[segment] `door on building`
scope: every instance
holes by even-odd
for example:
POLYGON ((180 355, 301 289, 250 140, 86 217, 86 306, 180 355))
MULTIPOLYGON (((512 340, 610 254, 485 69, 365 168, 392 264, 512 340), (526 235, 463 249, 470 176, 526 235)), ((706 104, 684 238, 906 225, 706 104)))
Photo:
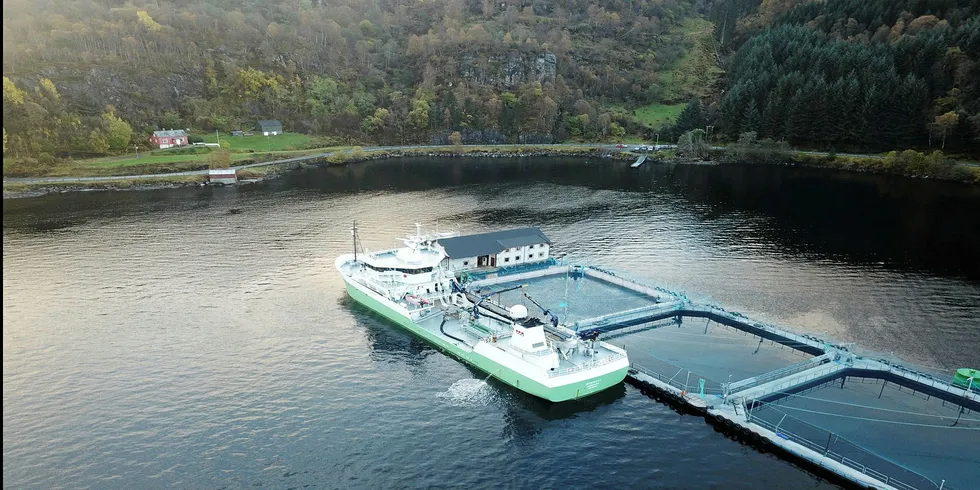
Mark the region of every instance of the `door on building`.
POLYGON ((477 267, 484 267, 488 265, 489 261, 489 256, 484 255, 486 256, 479 256, 477 259, 477 267))
POLYGON ((490 256, 490 266, 492 267, 496 267, 496 256, 492 256, 491 258, 490 256))

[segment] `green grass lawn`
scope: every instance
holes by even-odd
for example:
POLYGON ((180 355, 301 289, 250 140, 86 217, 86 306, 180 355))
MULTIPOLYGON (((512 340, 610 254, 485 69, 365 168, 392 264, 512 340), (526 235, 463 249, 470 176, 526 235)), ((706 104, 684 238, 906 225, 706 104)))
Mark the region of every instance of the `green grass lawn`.
MULTIPOLYGON (((200 169, 207 166, 209 154, 215 149, 207 147, 190 147, 174 150, 158 150, 146 153, 141 152, 138 159, 135 154, 80 160, 60 165, 44 172, 43 176, 101 176, 175 172, 200 169)), ((272 152, 260 149, 233 148, 231 156, 233 164, 247 160, 264 161, 337 151, 350 150, 350 146, 340 146, 304 149, 276 149, 274 144, 272 152)), ((320 138, 303 136, 303 138, 292 138, 292 144, 315 144, 320 138)), ((252 139, 257 137, 242 137, 239 139, 252 139)))
POLYGON ((274 136, 263 136, 259 134, 251 136, 232 136, 226 133, 218 136, 214 134, 202 135, 206 143, 215 143, 218 139, 229 144, 232 151, 272 151, 295 150, 305 150, 329 145, 329 141, 325 138, 295 133, 285 133, 274 136))
POLYGON ((685 103, 669 105, 661 104, 653 104, 637 108, 634 112, 634 116, 642 125, 652 128, 658 128, 665 124, 674 120, 684 108, 685 103))

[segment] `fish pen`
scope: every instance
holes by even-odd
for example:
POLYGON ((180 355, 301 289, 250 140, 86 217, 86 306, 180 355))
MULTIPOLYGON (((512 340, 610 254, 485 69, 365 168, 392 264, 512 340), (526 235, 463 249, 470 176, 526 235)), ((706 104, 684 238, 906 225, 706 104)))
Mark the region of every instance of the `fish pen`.
POLYGON ((716 306, 692 302, 683 294, 647 284, 613 271, 594 267, 557 264, 515 274, 488 274, 471 285, 496 289, 523 282, 537 303, 559 314, 566 328, 601 333, 601 340, 621 345, 629 354, 631 369, 627 380, 646 393, 702 416, 734 437, 774 451, 830 478, 867 488, 924 489, 966 489, 980 479, 980 397, 973 386, 941 379, 897 363, 859 356, 843 346, 756 321, 716 306))

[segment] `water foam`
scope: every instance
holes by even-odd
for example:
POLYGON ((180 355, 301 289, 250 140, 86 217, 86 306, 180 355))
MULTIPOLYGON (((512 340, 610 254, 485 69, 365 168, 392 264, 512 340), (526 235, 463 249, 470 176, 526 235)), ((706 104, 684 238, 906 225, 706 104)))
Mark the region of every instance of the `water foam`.
POLYGON ((444 392, 437 394, 437 397, 447 400, 454 406, 488 406, 496 400, 496 395, 492 387, 489 386, 485 380, 469 378, 456 381, 444 392))

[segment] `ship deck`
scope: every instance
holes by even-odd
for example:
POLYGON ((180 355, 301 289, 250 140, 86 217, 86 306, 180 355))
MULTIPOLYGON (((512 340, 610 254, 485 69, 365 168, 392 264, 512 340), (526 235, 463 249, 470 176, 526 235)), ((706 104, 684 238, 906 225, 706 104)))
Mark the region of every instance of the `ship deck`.
MULTIPOLYGON (((510 346, 511 334, 511 325, 486 316, 481 316, 479 322, 471 322, 468 311, 464 311, 461 318, 449 308, 437 305, 426 315, 415 323, 430 332, 452 341, 461 341, 470 348, 492 336, 496 336, 495 346, 517 357, 535 356, 510 346)), ((583 369, 589 363, 593 364, 622 357, 621 353, 608 349, 597 341, 594 356, 590 356, 579 350, 565 358, 559 357, 559 367, 552 372, 550 376, 558 376, 583 369)), ((549 336, 549 341, 553 342, 559 340, 553 336, 549 336)))

